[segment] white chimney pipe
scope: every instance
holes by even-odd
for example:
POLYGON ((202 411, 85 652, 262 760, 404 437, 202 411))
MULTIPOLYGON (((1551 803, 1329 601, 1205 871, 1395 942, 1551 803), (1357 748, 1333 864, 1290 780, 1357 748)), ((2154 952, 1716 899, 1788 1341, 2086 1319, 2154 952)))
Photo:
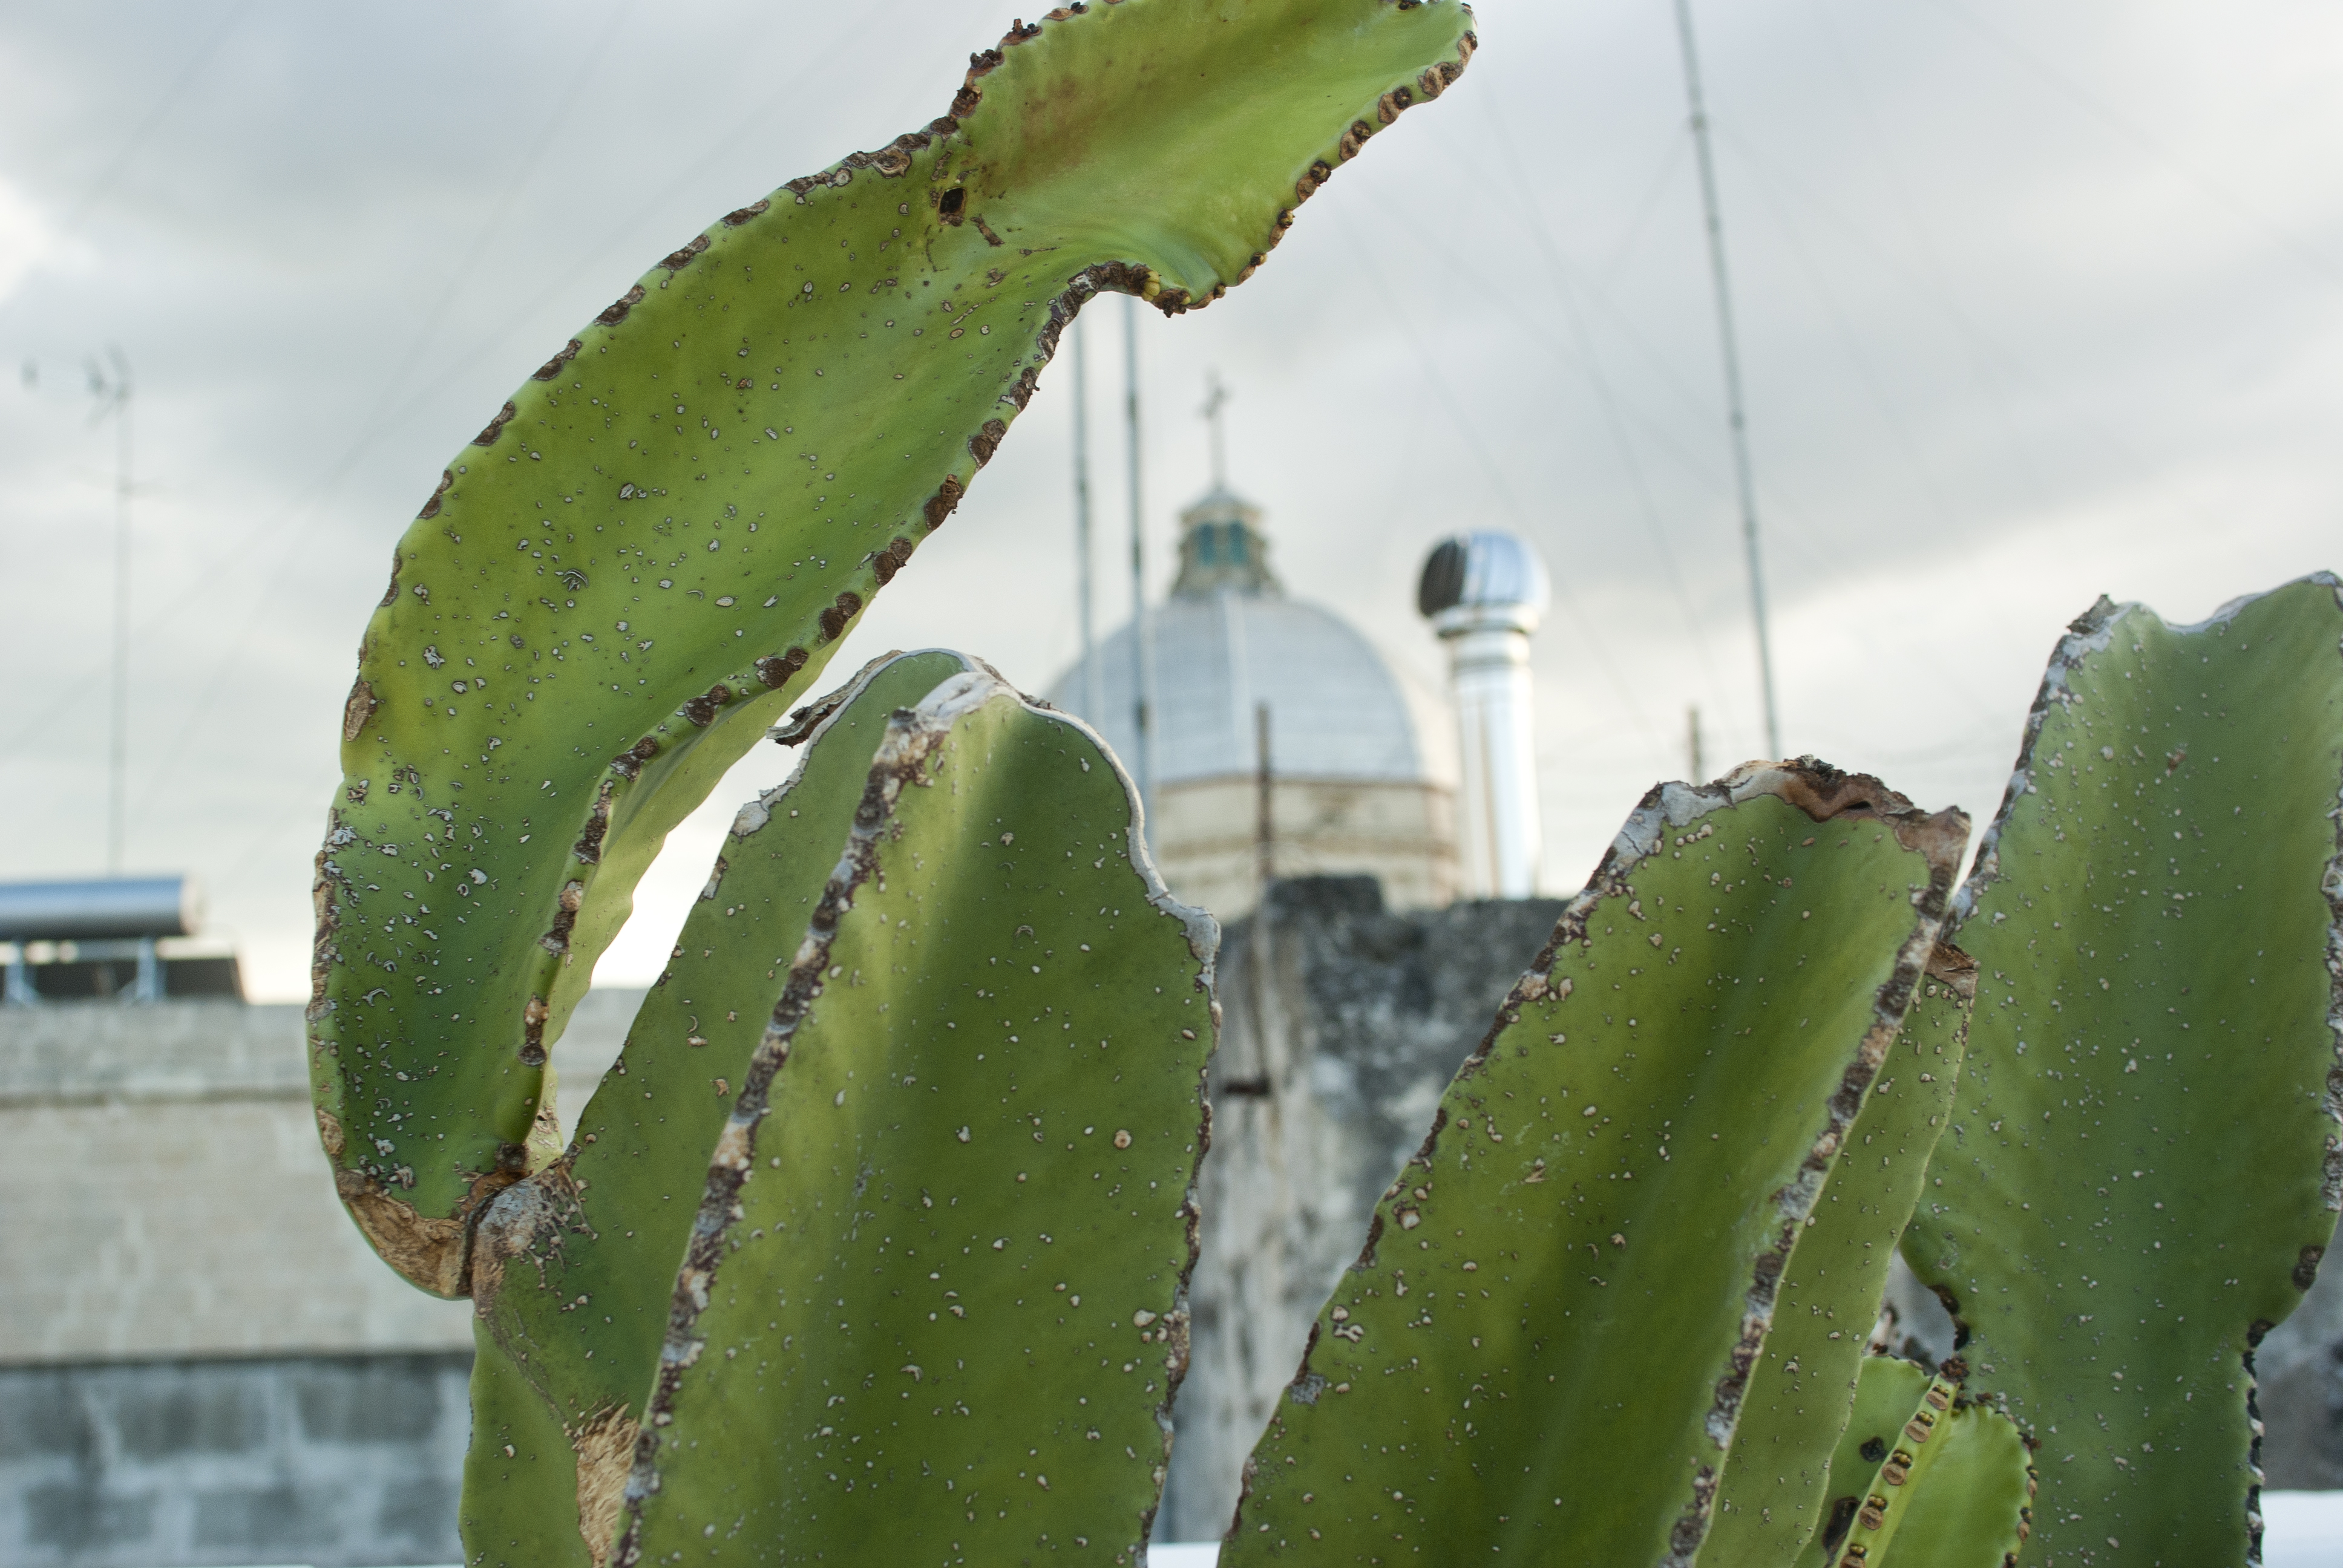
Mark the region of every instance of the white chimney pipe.
POLYGON ((1462 756, 1462 867, 1466 891, 1481 897, 1527 898, 1537 893, 1543 853, 1542 824, 1537 786, 1528 642, 1549 602, 1550 587, 1543 564, 1526 542, 1506 533, 1477 532, 1443 540, 1426 561, 1419 586, 1419 608, 1449 648, 1462 756))

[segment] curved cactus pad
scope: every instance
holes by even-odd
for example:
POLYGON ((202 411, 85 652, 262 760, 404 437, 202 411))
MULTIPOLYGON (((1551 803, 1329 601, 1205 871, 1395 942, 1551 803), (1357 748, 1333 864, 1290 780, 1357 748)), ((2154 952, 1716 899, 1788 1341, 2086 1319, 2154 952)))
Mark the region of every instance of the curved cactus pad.
POLYGON ((710 1151, 720 1135, 795 954, 852 826, 888 718, 973 666, 959 654, 928 652, 881 658, 809 710, 793 775, 740 813, 667 970, 641 1007, 624 1048, 583 1114, 578 1135, 561 1160, 498 1194, 485 1210, 475 1244, 472 1284, 478 1327, 473 1433, 463 1512, 467 1538, 494 1563, 539 1565, 607 1546, 665 1332, 676 1269, 688 1243, 710 1151))
POLYGON ((2141 607, 2102 603, 2077 621, 2051 660, 2006 805, 1980 851, 1960 940, 1981 967, 1961 1099, 1906 1245, 1915 1270, 1943 1296, 1963 1331, 1974 1388, 2006 1395, 2009 1412, 2040 1444, 2044 1497, 2028 1560, 2122 1564, 2244 1561, 2257 1487, 2250 1350, 2311 1282, 2343 1197, 2330 1073, 2337 1071, 2336 805, 2343 776, 2343 612, 2333 578, 2318 578, 2232 605, 2203 626, 2173 628, 2141 607))
POLYGON ((1885 1356, 1865 1359, 1852 1414, 1829 1462, 1825 1527, 1796 1559, 1797 1568, 2002 1568, 2026 1538, 2035 1479, 2023 1439, 2015 1424, 1993 1409, 1960 1402, 1965 1363, 1954 1359, 1934 1376, 1916 1365, 1885 1356))
MULTIPOLYGON (((889 724, 845 849, 781 978, 779 1000, 730 1105, 678 1280, 627 1503, 619 1561, 749 1561, 1015 1562, 1051 1550, 1103 1563, 1136 1557, 1161 1483, 1170 1400, 1186 1357, 1183 1282, 1193 1256, 1192 1177, 1202 1152, 1202 1071, 1212 1040, 1211 918, 1172 903, 1138 846, 1136 796, 1094 734, 977 672, 955 678, 889 724)), ((720 900, 758 897, 754 863, 733 859, 720 900)))
POLYGON ((1791 1250, 1922 976, 1967 831, 1959 812, 1925 816, 1873 780, 1803 764, 1744 769, 1715 787, 1663 786, 1648 795, 1442 1100, 1430 1136, 1377 1208, 1366 1248, 1321 1313, 1302 1367, 1259 1446, 1222 1561, 1508 1561, 1689 1563, 1705 1530, 1717 1475, 1791 1250))
POLYGON ((1831 1451, 1848 1422, 1895 1250, 1919 1196, 1926 1168, 1954 1102, 1975 980, 1975 965, 1957 950, 1940 942, 1902 1027, 1791 1256, 1773 1322, 1743 1402, 1704 1560, 1737 1568, 1790 1567, 1826 1518, 1825 1485, 1831 1451))
POLYGON ((1258 266, 1305 197, 1402 110, 1453 82, 1473 45, 1462 5, 1366 0, 1123 0, 1022 26, 975 60, 949 116, 740 208, 673 252, 547 362, 447 467, 396 553, 392 581, 367 631, 345 716, 342 781, 319 866, 311 1043, 322 1132, 350 1211, 386 1259, 427 1290, 465 1290, 467 1223, 485 1201, 547 1157, 529 1151, 548 1050, 662 839, 819 670, 861 608, 950 514, 1028 399, 1071 313, 1101 289, 1141 294, 1169 312, 1208 301, 1258 266))

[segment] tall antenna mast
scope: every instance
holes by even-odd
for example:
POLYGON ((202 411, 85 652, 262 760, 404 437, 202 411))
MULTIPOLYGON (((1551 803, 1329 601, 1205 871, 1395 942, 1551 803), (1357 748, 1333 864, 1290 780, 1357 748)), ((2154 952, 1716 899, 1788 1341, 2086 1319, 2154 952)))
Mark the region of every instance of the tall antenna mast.
POLYGON ((109 704, 106 866, 109 875, 118 875, 123 869, 126 836, 126 795, 132 518, 133 427, 131 415, 133 386, 129 363, 119 347, 109 347, 111 373, 94 359, 88 365, 89 389, 97 401, 96 420, 112 416, 117 428, 112 663, 109 704))
POLYGON ((1138 300, 1126 295, 1124 302, 1128 477, 1136 688, 1134 697, 1138 744, 1137 774, 1143 819, 1152 809, 1154 781, 1153 728, 1156 709, 1155 670, 1151 613, 1147 598, 1144 568, 1141 409, 1139 393, 1138 300))
POLYGON ((1754 479, 1748 447, 1741 377, 1714 163, 1688 0, 1674 1, 1705 219, 1706 238, 1718 319, 1721 354, 1755 632, 1768 756, 1779 758, 1781 748, 1754 479))
POLYGON ((1079 315, 1072 324, 1073 440, 1078 613, 1083 688, 1081 697, 1083 715, 1094 723, 1103 720, 1103 674, 1095 657, 1093 542, 1088 437, 1088 407, 1085 336, 1079 315))

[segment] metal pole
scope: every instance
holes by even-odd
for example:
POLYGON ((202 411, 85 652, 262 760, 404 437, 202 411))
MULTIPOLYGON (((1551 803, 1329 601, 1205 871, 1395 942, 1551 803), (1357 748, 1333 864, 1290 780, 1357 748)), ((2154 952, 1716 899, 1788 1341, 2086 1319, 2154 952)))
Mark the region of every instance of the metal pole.
MULTIPOLYGON (((1271 890, 1274 878, 1271 745, 1271 709, 1263 702, 1256 705, 1257 781, 1256 867, 1259 883, 1248 940, 1252 1030, 1252 1077, 1223 1080, 1222 1093, 1267 1097, 1274 1094, 1284 1078, 1287 1054, 1282 1048, 1282 1020, 1275 1004, 1271 890)), ((1271 1202, 1286 1202, 1287 1170, 1282 1160, 1276 1160, 1271 1178, 1278 1184, 1270 1198, 1271 1202)), ((1266 1140, 1268 1148, 1278 1149, 1279 1140, 1266 1140)))
POLYGON ((1079 315, 1072 324, 1073 418, 1074 477, 1078 584, 1078 612, 1083 687, 1081 696, 1083 716, 1093 723, 1101 722, 1104 715, 1103 674, 1095 653, 1093 541, 1088 437, 1088 407, 1085 334, 1079 315))
POLYGON ((126 715, 132 528, 131 515, 133 439, 131 411, 132 387, 127 360, 117 348, 112 351, 116 374, 109 394, 117 427, 117 471, 116 504, 114 618, 109 727, 106 865, 110 874, 119 875, 123 868, 126 831, 126 715))
POLYGON ((1706 239, 1715 298, 1732 444, 1757 646, 1766 742, 1769 757, 1779 757, 1781 748, 1753 473, 1748 447, 1742 385, 1715 170, 1688 0, 1674 0, 1705 220, 1706 239))
POLYGON ((25 961, 24 942, 11 944, 5 972, 4 1005, 16 1007, 39 1005, 41 1000, 31 977, 30 967, 25 961))
POLYGON ((1695 784, 1704 781, 1704 774, 1703 748, 1698 705, 1692 705, 1687 709, 1687 737, 1689 758, 1689 779, 1695 784))
POLYGON ((1266 702, 1255 704, 1257 764, 1256 772, 1256 867, 1259 888, 1256 906, 1265 909, 1270 886, 1275 878, 1273 780, 1272 752, 1272 712, 1266 702))
POLYGON ((1155 672, 1151 612, 1147 598, 1144 569, 1141 436, 1138 371, 1138 301, 1125 296, 1126 400, 1131 581, 1134 608, 1135 718, 1138 740, 1137 776, 1143 814, 1151 816, 1154 800, 1155 769, 1153 750, 1156 706, 1155 672))
POLYGON ((136 956, 136 979, 132 987, 130 1000, 135 1004, 152 1005, 163 1000, 164 987, 162 964, 158 955, 156 938, 145 937, 137 940, 136 956))

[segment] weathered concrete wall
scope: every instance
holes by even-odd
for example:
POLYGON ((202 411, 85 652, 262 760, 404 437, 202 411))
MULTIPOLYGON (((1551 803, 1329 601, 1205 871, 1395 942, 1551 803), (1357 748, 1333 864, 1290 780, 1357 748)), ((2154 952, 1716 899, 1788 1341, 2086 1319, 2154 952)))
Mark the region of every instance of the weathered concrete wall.
MULTIPOLYGON (((420 1294, 378 1262, 340 1210, 311 1115, 300 1007, 197 1002, 136 1007, 82 1002, 0 1012, 0 1364, 136 1358, 469 1348, 468 1306, 420 1294)), ((561 1106, 571 1119, 618 1045, 640 992, 592 992, 558 1049, 556 1067, 570 1068, 561 1106)))
POLYGON ((1218 1538, 1231 1519, 1244 1461, 1297 1364, 1314 1313, 1361 1242, 1376 1201, 1421 1140, 1449 1078, 1485 1033, 1503 996, 1548 938, 1563 907, 1557 900, 1467 903, 1435 910, 1386 911, 1374 879, 1342 876, 1274 883, 1266 914, 1231 926, 1221 950, 1222 1046, 1210 1077, 1215 1131, 1200 1184, 1203 1218, 1200 1261, 1191 1286, 1192 1362, 1175 1412, 1176 1440, 1157 1540, 1218 1538))
POLYGON ((2268 1487, 2283 1490, 2328 1490, 2343 1488, 2343 1258, 2330 1248, 2324 1269, 2297 1312, 2267 1336, 2256 1353, 2258 1411, 2265 1426, 2263 1465, 2268 1487))
MULTIPOLYGON (((300 1008, 196 1002, 135 1008, 94 1002, 0 1010, 0 1564, 35 1565, 455 1563, 456 1502, 468 1424, 470 1306, 417 1292, 375 1259, 337 1203, 310 1110, 300 1008)), ((592 992, 555 1051, 568 1125, 618 1050, 640 992, 592 992)))
POLYGON ((468 1435, 468 1352, 282 1360, 129 1362, 96 1365, 0 1368, 0 1560, 15 1568, 157 1568, 163 1564, 308 1563, 316 1568, 461 1562, 455 1525, 462 1456, 468 1435))

